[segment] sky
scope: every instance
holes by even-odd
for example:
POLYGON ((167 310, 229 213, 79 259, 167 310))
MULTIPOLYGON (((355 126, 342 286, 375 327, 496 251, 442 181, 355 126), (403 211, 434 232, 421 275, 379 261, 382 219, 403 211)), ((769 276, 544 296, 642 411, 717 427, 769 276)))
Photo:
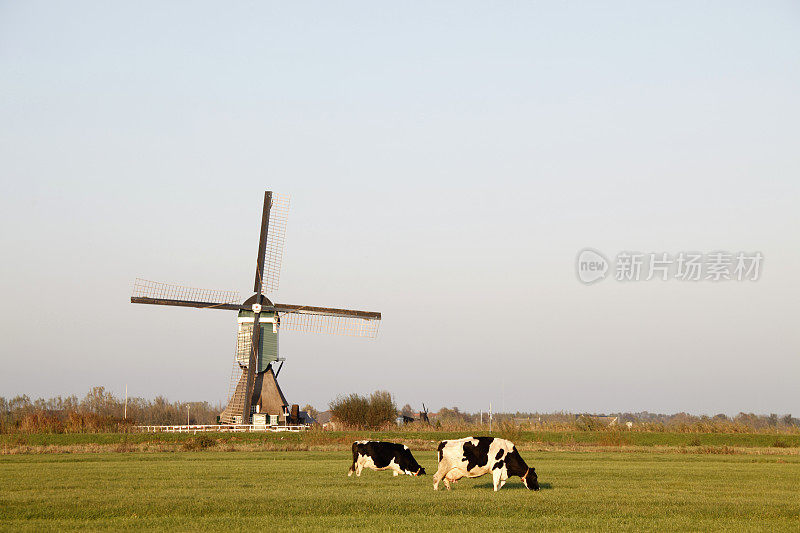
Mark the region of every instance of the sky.
POLYGON ((380 311, 384 317, 376 340, 292 332, 281 332, 281 385, 289 402, 324 407, 339 394, 389 390, 401 405, 504 411, 581 412, 800 413, 800 331, 798 320, 800 195, 800 6, 794 2, 237 2, 0 2, 0 397, 82 395, 95 385, 136 396, 225 403, 236 341, 235 313, 130 304, 134 278, 251 293, 264 189, 292 196, 280 288, 273 301, 380 311), (765 257, 757 281, 618 281, 612 277, 587 286, 576 275, 576 254, 589 246, 613 260, 619 252, 760 252, 765 257))

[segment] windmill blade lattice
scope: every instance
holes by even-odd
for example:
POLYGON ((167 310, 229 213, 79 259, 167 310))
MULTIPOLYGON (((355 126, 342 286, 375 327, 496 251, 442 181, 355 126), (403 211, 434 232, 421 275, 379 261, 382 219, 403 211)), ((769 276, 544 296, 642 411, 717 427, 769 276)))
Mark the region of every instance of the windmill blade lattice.
POLYGON ((251 322, 239 322, 238 326, 236 350, 234 357, 226 408, 220 415, 220 422, 231 424, 236 422, 240 423, 248 392, 247 389, 248 367, 251 353, 254 348, 252 340, 254 328, 251 322))
POLYGON ((290 202, 290 197, 273 192, 271 206, 269 214, 268 231, 264 250, 262 280, 263 280, 261 293, 276 292, 279 288, 280 274, 290 202))
POLYGON ((244 408, 246 395, 247 368, 242 368, 234 361, 231 377, 226 408, 220 414, 220 422, 226 424, 242 423, 242 412, 244 408))
POLYGON ((281 330, 288 330, 309 332, 362 337, 374 339, 377 335, 381 319, 366 319, 353 316, 340 316, 328 314, 324 314, 289 312, 279 312, 281 330))
POLYGON ((238 309, 240 300, 238 291, 233 291, 205 289, 158 282, 137 278, 134 283, 133 292, 131 298, 131 303, 146 303, 150 304, 205 308, 238 309))

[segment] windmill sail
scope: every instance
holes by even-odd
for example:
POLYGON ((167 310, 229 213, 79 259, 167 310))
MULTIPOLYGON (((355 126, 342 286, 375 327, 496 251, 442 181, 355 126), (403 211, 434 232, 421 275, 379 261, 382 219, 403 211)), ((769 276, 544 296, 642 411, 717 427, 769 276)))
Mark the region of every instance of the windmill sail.
POLYGON ((131 298, 132 303, 204 308, 232 310, 239 309, 239 293, 235 291, 204 289, 158 282, 137 278, 134 283, 133 292, 131 298))
POLYGON ((264 294, 277 291, 279 287, 280 275, 290 201, 290 197, 269 191, 265 201, 262 222, 262 241, 259 247, 259 258, 256 275, 256 291, 264 294))
POLYGON ((224 424, 242 424, 242 412, 245 404, 247 373, 247 368, 239 365, 235 360, 234 362, 228 396, 228 402, 226 407, 220 414, 220 422, 224 424))
POLYGON ((381 316, 379 312, 362 311, 346 309, 327 308, 286 304, 274 304, 275 310, 279 313, 281 329, 371 338, 375 338, 378 332, 381 316))

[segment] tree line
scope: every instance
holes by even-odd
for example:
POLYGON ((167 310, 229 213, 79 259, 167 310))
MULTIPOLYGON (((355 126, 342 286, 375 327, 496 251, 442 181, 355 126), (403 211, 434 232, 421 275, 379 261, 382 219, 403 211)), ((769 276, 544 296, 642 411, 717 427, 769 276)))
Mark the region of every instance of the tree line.
MULTIPOLYGON (((178 425, 189 424, 215 424, 223 406, 202 402, 171 402, 162 396, 151 399, 129 397, 126 402, 103 387, 93 387, 83 398, 75 396, 31 399, 26 394, 9 399, 0 396, 0 434, 16 431, 35 432, 103 432, 126 431, 135 425, 178 425)), ((493 423, 517 426, 524 430, 600 430, 614 427, 623 429, 630 425, 633 430, 724 433, 771 431, 800 431, 800 421, 791 415, 740 413, 732 417, 725 415, 658 414, 644 411, 619 413, 543 413, 533 412, 493 413, 493 423)), ((417 419, 410 425, 447 429, 481 428, 489 423, 488 412, 472 413, 460 410, 457 406, 440 408, 437 413, 430 413, 429 422, 419 420, 419 409, 413 409, 408 403, 399 410, 392 394, 386 391, 376 391, 367 395, 352 394, 339 396, 329 404, 332 417, 344 428, 375 429, 394 427, 398 416, 405 415, 407 419, 417 419)), ((308 405, 302 408, 316 418, 317 410, 308 405)))
MULTIPOLYGON (((511 424, 532 430, 580 430, 587 431, 614 428, 627 428, 629 424, 634 430, 653 431, 727 433, 785 430, 793 431, 800 430, 800 420, 789 414, 758 414, 741 412, 734 416, 724 414, 708 415, 694 415, 683 412, 671 414, 643 412, 581 413, 562 412, 550 413, 530 412, 492 413, 493 422, 499 424, 511 424)), ((488 424, 489 415, 486 411, 475 413, 461 411, 456 405, 449 408, 443 407, 436 413, 430 413, 431 423, 435 426, 446 428, 453 428, 488 424)), ((407 404, 402 410, 403 414, 414 412, 407 404)))
POLYGON ((75 396, 32 399, 25 394, 8 399, 0 396, 0 432, 5 433, 13 431, 42 432, 93 432, 124 431, 134 425, 174 425, 187 423, 187 415, 190 424, 214 424, 223 407, 205 402, 171 402, 161 395, 151 400, 138 397, 129 397, 126 404, 125 399, 117 397, 103 387, 94 387, 82 398, 75 396))

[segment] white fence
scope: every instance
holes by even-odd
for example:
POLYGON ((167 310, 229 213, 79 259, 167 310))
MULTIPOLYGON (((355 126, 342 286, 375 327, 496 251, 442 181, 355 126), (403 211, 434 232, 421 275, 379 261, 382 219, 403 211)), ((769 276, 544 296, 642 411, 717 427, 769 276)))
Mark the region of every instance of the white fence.
POLYGON ((139 432, 160 433, 189 433, 212 432, 299 432, 308 429, 308 425, 294 425, 230 424, 228 425, 175 425, 165 426, 161 425, 145 426, 135 426, 135 430, 139 432))

